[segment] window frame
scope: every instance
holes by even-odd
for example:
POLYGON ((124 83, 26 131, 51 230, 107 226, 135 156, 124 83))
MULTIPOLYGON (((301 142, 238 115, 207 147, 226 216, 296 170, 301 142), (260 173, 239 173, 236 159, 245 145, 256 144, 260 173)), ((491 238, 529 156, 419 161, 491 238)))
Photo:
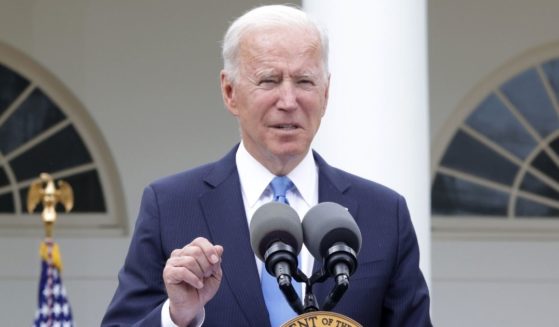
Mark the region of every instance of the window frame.
MULTIPOLYGON (((500 86, 526 70, 543 64, 548 61, 559 58, 559 43, 554 43, 530 50, 507 62, 478 83, 459 103, 432 142, 431 165, 431 188, 434 182, 440 167, 442 159, 456 132, 460 130, 470 115, 488 95, 498 90, 500 86)), ((487 239, 542 240, 559 240, 559 219, 552 220, 548 219, 530 218, 514 219, 510 214, 506 217, 474 215, 454 215, 432 214, 432 225, 433 237, 440 239, 472 239, 483 240, 487 239)), ((541 147, 541 143, 535 146, 541 147)), ((558 103, 553 103, 556 107, 558 103)), ((513 192, 512 196, 517 196, 513 192)))
MULTIPOLYGON (((128 235, 128 227, 126 209, 121 182, 112 154, 103 136, 84 106, 68 88, 51 73, 20 51, 0 41, 0 63, 27 79, 30 83, 26 89, 14 102, 22 101, 35 88, 40 88, 46 96, 50 98, 66 116, 66 120, 72 125, 80 136, 92 159, 92 163, 66 170, 64 175, 53 173, 52 176, 57 180, 76 173, 94 170, 98 173, 106 209, 106 213, 59 213, 55 226, 55 236, 110 235, 128 235)), ((6 172, 9 182, 3 189, 9 188, 14 197, 15 213, 0 213, 0 236, 35 235, 44 234, 44 228, 39 213, 28 214, 22 211, 22 200, 18 191, 33 181, 17 181, 5 157, 0 154, 0 161, 6 172)))

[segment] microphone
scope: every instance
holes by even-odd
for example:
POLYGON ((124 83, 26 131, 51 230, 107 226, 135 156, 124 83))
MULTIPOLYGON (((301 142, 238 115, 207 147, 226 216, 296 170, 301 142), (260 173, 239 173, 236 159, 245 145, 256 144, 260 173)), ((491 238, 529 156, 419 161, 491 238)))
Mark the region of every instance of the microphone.
POLYGON ((270 202, 263 205, 255 211, 249 226, 251 247, 258 258, 263 261, 266 271, 277 278, 278 284, 290 305, 299 315, 304 310, 299 297, 292 285, 291 280, 292 276, 297 274, 298 266, 298 261, 297 257, 302 248, 303 240, 303 232, 299 216, 295 210, 288 205, 277 202, 270 202))
POLYGON ((357 224, 347 209, 338 204, 331 202, 323 202, 310 209, 305 216, 302 224, 305 244, 310 253, 318 260, 322 260, 325 273, 335 278, 336 285, 333 291, 330 293, 323 306, 323 310, 330 310, 335 306, 349 286, 349 278, 355 271, 357 267, 357 255, 360 249, 362 241, 361 233, 357 224))

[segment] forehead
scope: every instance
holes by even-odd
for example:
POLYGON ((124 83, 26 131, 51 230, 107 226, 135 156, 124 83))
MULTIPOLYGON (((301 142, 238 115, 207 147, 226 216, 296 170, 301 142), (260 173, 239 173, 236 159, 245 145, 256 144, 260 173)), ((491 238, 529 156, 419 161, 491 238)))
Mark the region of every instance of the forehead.
POLYGON ((268 27, 249 30, 242 36, 239 46, 239 58, 241 63, 264 63, 268 61, 283 60, 293 63, 298 60, 315 61, 318 65, 322 60, 322 50, 319 36, 317 32, 307 28, 293 27, 268 27))

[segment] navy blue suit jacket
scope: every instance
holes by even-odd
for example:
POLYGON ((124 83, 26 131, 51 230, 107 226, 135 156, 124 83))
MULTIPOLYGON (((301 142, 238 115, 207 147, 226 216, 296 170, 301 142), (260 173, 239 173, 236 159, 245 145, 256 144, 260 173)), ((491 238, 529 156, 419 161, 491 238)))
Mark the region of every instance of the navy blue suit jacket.
MULTIPOLYGON (((204 326, 242 326, 265 327, 270 325, 262 293, 254 255, 251 249, 246 215, 240 190, 240 184, 235 162, 236 147, 219 161, 154 182, 145 189, 137 222, 125 263, 119 274, 119 285, 102 322, 102 326, 159 326, 161 307, 167 297, 161 273, 172 251, 189 243, 196 237, 203 236, 213 243, 222 245, 225 251, 222 259, 223 279, 217 294, 205 307, 206 314, 204 326)), ((315 158, 319 171, 319 202, 331 201, 348 208, 361 230, 363 242, 358 258, 359 266, 350 279, 350 287, 333 311, 349 316, 366 327, 379 326, 430 326, 428 289, 419 267, 419 251, 416 237, 404 198, 390 189, 331 167, 315 152, 315 158)), ((329 281, 313 287, 319 303, 323 302, 333 285, 329 281)), ((315 270, 320 269, 321 263, 315 262, 315 270)))

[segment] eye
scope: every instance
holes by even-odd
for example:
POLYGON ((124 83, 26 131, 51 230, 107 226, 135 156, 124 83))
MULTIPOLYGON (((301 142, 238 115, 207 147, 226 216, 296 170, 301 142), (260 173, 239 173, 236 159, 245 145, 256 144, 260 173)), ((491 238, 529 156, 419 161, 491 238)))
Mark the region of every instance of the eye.
POLYGON ((272 78, 264 78, 260 80, 259 79, 258 85, 263 86, 272 86, 278 83, 278 79, 272 78))
POLYGON ((306 88, 310 87, 315 86, 315 84, 314 80, 306 78, 305 78, 298 80, 296 83, 302 87, 306 87, 306 88))
POLYGON ((314 79, 312 77, 308 76, 300 76, 298 79, 298 83, 301 84, 305 84, 314 85, 315 83, 314 79))

